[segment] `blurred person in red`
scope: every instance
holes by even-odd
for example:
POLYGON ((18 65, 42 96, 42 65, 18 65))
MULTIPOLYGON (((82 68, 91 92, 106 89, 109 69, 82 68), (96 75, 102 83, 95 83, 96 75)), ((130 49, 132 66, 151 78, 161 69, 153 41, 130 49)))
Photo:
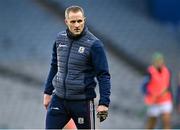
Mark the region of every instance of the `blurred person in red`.
POLYGON ((149 66, 147 70, 147 74, 144 82, 142 88, 144 96, 144 101, 147 107, 147 115, 148 117, 146 127, 148 129, 154 129, 156 125, 157 119, 160 115, 162 120, 164 129, 170 129, 171 127, 171 113, 173 108, 172 101, 172 94, 170 85, 171 75, 169 70, 165 64, 164 58, 162 54, 160 53, 154 53, 152 57, 152 65, 149 66))
POLYGON ((77 128, 75 124, 73 119, 71 118, 69 122, 64 126, 64 129, 72 129, 76 130, 77 128))

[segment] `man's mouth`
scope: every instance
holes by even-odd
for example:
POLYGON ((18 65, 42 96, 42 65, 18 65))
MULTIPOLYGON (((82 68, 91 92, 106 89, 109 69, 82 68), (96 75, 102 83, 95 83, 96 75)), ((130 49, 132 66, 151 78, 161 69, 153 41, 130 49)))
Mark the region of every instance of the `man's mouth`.
POLYGON ((79 29, 75 29, 76 32, 79 32, 81 30, 79 29))

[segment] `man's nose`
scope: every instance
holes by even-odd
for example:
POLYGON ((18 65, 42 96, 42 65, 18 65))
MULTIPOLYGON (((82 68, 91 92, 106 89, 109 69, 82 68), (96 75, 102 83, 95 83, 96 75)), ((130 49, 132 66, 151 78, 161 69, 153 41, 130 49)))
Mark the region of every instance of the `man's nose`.
POLYGON ((79 23, 77 21, 75 24, 75 27, 79 27, 79 23))

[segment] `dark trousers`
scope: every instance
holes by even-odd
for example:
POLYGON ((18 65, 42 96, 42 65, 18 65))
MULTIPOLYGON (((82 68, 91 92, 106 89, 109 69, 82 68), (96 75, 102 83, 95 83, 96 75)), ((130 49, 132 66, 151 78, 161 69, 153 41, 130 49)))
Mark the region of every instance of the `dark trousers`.
POLYGON ((90 100, 82 100, 78 101, 66 100, 60 98, 56 95, 54 94, 52 97, 52 99, 47 111, 46 120, 46 129, 62 129, 68 122, 71 118, 73 119, 78 129, 95 129, 95 119, 94 102, 90 100))

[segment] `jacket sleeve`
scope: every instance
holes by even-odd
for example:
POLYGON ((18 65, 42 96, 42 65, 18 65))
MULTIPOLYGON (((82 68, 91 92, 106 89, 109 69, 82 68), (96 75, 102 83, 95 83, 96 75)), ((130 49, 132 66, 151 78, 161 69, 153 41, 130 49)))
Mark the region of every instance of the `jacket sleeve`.
POLYGON ((54 43, 53 48, 52 56, 51 65, 47 80, 46 81, 45 85, 44 94, 46 94, 51 95, 54 89, 52 82, 53 79, 57 72, 57 56, 56 43, 54 43))
POLYGON ((110 92, 111 94, 110 90, 111 88, 110 79, 110 75, 108 67, 108 64, 105 52, 103 47, 103 43, 102 45, 101 41, 96 41, 93 45, 91 49, 91 53, 93 66, 96 74, 97 79, 99 84, 99 88, 100 96, 99 105, 104 105, 108 107, 110 102, 110 92))
POLYGON ((148 84, 150 80, 150 74, 147 74, 144 78, 141 88, 141 91, 143 95, 147 95, 148 94, 147 87, 148 84))

